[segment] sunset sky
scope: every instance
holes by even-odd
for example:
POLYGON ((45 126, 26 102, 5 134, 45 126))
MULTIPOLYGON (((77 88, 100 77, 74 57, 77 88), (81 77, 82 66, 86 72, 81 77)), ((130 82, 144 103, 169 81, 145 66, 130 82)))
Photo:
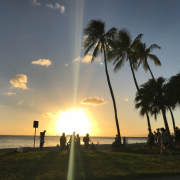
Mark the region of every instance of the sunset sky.
MULTIPOLYGON (((48 135, 58 135, 64 132, 69 133, 75 129, 78 134, 83 135, 87 132, 94 136, 114 136, 117 134, 113 106, 105 74, 103 56, 99 56, 94 63, 90 63, 91 57, 91 53, 84 57, 84 49, 82 43, 84 38, 83 29, 86 27, 90 20, 99 19, 105 22, 107 31, 114 26, 118 29, 126 28, 131 34, 133 39, 141 33, 144 34, 142 41, 146 43, 148 48, 151 44, 158 44, 163 49, 154 51, 151 53, 157 55, 163 65, 157 68, 152 62, 148 61, 155 77, 161 76, 168 78, 180 72, 180 0, 174 0, 83 0, 7 0, 5 1, 0 1, 0 63, 0 135, 33 135, 34 131, 33 126, 33 120, 39 121, 39 126, 37 130, 37 134, 46 129, 48 135)), ((135 86, 128 62, 127 62, 121 70, 116 73, 113 72, 113 64, 108 64, 109 73, 116 101, 117 107, 120 130, 122 136, 147 136, 147 122, 146 117, 142 118, 139 115, 139 111, 135 109, 134 101, 136 90, 135 86)), ((151 77, 149 72, 145 73, 141 66, 136 73, 137 80, 139 85, 146 82, 151 77)), ((151 124, 153 132, 156 128, 165 127, 161 114, 156 121, 151 116, 151 124)), ((180 126, 180 107, 174 111, 176 126, 180 126)), ((168 111, 167 116, 170 129, 172 131, 172 121, 168 111)))

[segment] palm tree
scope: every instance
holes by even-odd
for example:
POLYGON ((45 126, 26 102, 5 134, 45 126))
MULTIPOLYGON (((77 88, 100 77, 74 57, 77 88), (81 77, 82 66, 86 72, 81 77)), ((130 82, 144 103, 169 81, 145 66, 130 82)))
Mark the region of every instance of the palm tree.
POLYGON ((106 53, 110 50, 111 46, 110 48, 109 43, 110 45, 113 41, 115 33, 116 35, 117 30, 116 28, 112 28, 107 32, 105 32, 105 23, 100 20, 92 20, 88 23, 87 28, 84 29, 84 34, 89 36, 85 39, 85 40, 83 44, 85 49, 85 55, 87 55, 90 50, 95 47, 94 51, 93 52, 91 62, 93 62, 100 52, 104 54, 105 73, 106 73, 107 80, 109 87, 111 96, 113 101, 115 116, 116 126, 117 128, 118 138, 121 145, 121 138, 118 120, 117 113, 116 104, 113 91, 112 88, 108 72, 107 65, 106 53))
MULTIPOLYGON (((138 60, 138 51, 136 51, 139 46, 141 38, 143 34, 139 34, 135 39, 133 42, 130 33, 125 29, 121 29, 117 34, 116 40, 114 44, 112 44, 112 48, 111 51, 108 52, 108 60, 111 61, 114 59, 114 62, 115 66, 114 71, 117 72, 117 70, 121 69, 125 62, 125 61, 129 61, 131 70, 137 91, 139 91, 139 87, 135 76, 134 70, 137 70, 138 60)), ((148 113, 146 112, 148 126, 151 130, 151 127, 148 113)))
POLYGON ((170 95, 175 106, 178 105, 180 105, 180 73, 176 74, 175 76, 173 76, 170 78, 168 83, 167 83, 169 95, 169 97, 170 95))
MULTIPOLYGON (((140 43, 138 47, 138 53, 140 61, 138 66, 140 66, 141 63, 146 73, 149 69, 149 71, 151 75, 155 82, 155 79, 150 67, 147 61, 147 58, 151 59, 154 63, 157 66, 161 66, 161 63, 158 57, 153 54, 150 54, 153 49, 161 49, 161 47, 156 44, 152 44, 149 48, 146 48, 146 44, 144 43, 140 43)), ((175 133, 175 122, 173 114, 171 107, 173 107, 173 103, 169 104, 168 108, 170 112, 173 124, 174 131, 175 133)), ((171 98, 170 95, 169 98, 171 98)))
POLYGON ((175 122, 173 114, 171 108, 174 109, 176 109, 174 108, 178 105, 180 105, 180 73, 176 74, 178 75, 173 76, 170 78, 168 84, 167 82, 167 87, 166 94, 169 98, 169 104, 170 104, 168 108, 169 108, 172 118, 174 131, 175 133, 175 122))
POLYGON ((150 114, 155 116, 155 120, 159 113, 162 113, 166 130, 168 135, 169 139, 171 139, 170 134, 169 128, 166 116, 166 111, 168 107, 168 98, 166 95, 166 89, 167 87, 165 81, 166 81, 163 77, 159 77, 155 82, 154 79, 149 79, 148 82, 147 82, 140 86, 140 90, 138 91, 137 91, 135 99, 135 106, 138 110, 140 107, 140 115, 144 116, 145 112, 149 112, 150 114))

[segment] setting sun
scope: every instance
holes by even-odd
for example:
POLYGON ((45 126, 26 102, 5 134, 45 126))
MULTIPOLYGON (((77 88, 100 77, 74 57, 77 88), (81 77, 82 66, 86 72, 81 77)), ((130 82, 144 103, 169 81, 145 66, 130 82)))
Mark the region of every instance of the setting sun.
POLYGON ((74 130, 77 133, 75 134, 84 135, 89 132, 90 124, 88 119, 86 115, 83 111, 83 109, 79 109, 77 110, 73 109, 66 112, 62 112, 64 113, 60 116, 59 115, 58 127, 58 131, 61 133, 65 132, 63 133, 67 134, 65 135, 72 134, 74 130))

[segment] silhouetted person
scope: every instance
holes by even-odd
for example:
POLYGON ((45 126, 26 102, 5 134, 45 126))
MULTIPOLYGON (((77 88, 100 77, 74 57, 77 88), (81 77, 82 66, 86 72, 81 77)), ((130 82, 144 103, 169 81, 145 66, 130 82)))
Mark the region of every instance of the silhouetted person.
POLYGON ((91 151, 92 149, 95 153, 96 149, 96 148, 93 142, 92 142, 91 147, 91 151))
POLYGON ((81 150, 80 141, 79 133, 78 135, 77 133, 76 140, 76 148, 79 150, 81 150))
POLYGON ((60 143, 61 151, 65 150, 66 142, 66 140, 65 133, 63 133, 60 139, 60 143))
POLYGON ((40 132, 40 151, 43 150, 44 140, 45 135, 46 131, 45 129, 44 132, 40 132))
POLYGON ((92 142, 89 137, 89 134, 86 134, 86 137, 83 138, 83 141, 85 145, 85 150, 88 150, 89 146, 89 142, 92 142))
POLYGON ((119 143, 118 136, 117 134, 115 140, 112 144, 112 151, 114 151, 118 148, 120 144, 119 143))
POLYGON ((123 143, 124 145, 128 143, 127 142, 125 135, 123 138, 123 143))
POLYGON ((164 128, 161 128, 161 133, 162 131, 161 138, 161 146, 160 157, 163 153, 163 150, 166 149, 166 150, 170 156, 172 156, 170 150, 169 152, 168 145, 170 143, 167 143, 171 141, 169 140, 164 128))
MULTIPOLYGON (((147 147, 150 155, 153 150, 152 149, 154 146, 154 137, 153 133, 152 133, 150 128, 148 128, 149 133, 148 134, 147 147)), ((155 151, 154 150, 154 152, 155 152, 155 151)))
POLYGON ((175 129, 175 139, 176 143, 179 143, 180 141, 180 130, 177 126, 175 129))
POLYGON ((160 138, 161 134, 159 131, 159 129, 157 129, 156 128, 157 132, 154 131, 154 132, 156 136, 156 142, 158 145, 159 147, 161 144, 161 136, 160 138))

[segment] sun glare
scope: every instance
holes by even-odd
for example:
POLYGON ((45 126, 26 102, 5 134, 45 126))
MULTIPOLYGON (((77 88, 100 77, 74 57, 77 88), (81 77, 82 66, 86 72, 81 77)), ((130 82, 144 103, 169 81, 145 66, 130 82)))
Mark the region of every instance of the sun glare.
POLYGON ((67 136, 69 133, 69 135, 73 133, 74 131, 81 136, 84 135, 89 132, 89 130, 90 124, 88 119, 86 115, 83 111, 83 109, 79 109, 77 110, 73 109, 66 112, 64 112, 60 117, 59 115, 58 128, 59 132, 62 133, 64 132, 67 136))

